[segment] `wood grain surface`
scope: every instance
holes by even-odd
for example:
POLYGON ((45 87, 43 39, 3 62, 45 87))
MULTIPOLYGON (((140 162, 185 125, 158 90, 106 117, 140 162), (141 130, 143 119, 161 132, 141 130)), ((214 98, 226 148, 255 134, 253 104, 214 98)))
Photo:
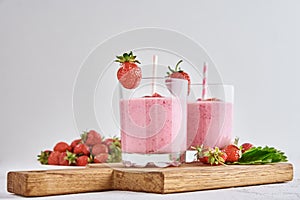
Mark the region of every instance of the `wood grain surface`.
POLYGON ((145 168, 141 169, 130 169, 114 170, 113 175, 114 180, 113 185, 114 189, 160 193, 168 193, 192 191, 232 187, 254 185, 291 181, 293 178, 293 168, 292 164, 286 163, 276 163, 278 164, 258 165, 238 165, 216 166, 211 166, 187 165, 177 168, 167 168, 154 170, 145 168))
POLYGON ((163 194, 168 193, 183 192, 233 187, 275 183, 290 181, 293 179, 293 165, 289 163, 281 163, 262 165, 238 165, 216 166, 207 166, 194 163, 190 164, 185 164, 179 167, 157 168, 125 168, 120 164, 93 164, 84 169, 70 169, 54 170, 9 172, 7 178, 7 191, 23 196, 42 196, 77 193, 88 192, 94 192, 108 190, 122 190, 146 192, 159 193, 163 194))
POLYGON ((99 191, 108 190, 112 189, 112 176, 113 168, 105 168, 101 169, 97 168, 88 168, 84 169, 71 169, 51 170, 31 171, 27 171, 9 172, 7 176, 7 191, 23 196, 43 196, 63 194, 67 194, 99 191))

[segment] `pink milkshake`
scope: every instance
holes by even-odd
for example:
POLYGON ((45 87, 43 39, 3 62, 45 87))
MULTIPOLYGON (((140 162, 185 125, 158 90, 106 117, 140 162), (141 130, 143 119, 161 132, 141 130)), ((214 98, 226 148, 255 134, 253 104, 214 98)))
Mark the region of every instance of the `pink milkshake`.
POLYGON ((129 167, 133 166, 142 167, 149 165, 153 165, 158 167, 177 166, 181 163, 181 157, 186 150, 186 144, 187 130, 186 126, 187 114, 186 105, 187 95, 187 81, 180 79, 176 79, 161 77, 152 77, 148 78, 142 78, 140 86, 133 90, 128 90, 120 87, 120 99, 119 103, 120 113, 120 123, 122 147, 122 161, 125 166, 129 167))
POLYGON ((127 100, 120 100, 120 120, 121 128, 122 150, 123 153, 134 153, 143 154, 160 153, 173 152, 174 143, 179 132, 181 124, 182 116, 180 102, 175 98, 153 97, 148 97, 144 98, 135 98, 127 100))
POLYGON ((231 142, 232 135, 233 105, 232 103, 221 101, 199 101, 188 103, 187 108, 188 112, 187 121, 187 147, 189 148, 192 146, 196 147, 202 145, 210 147, 217 147, 221 148, 227 145, 231 142))

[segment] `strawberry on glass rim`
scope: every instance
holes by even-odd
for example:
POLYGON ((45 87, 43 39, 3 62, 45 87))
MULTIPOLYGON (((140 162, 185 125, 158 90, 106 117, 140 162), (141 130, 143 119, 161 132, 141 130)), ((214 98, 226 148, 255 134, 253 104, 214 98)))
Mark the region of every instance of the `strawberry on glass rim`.
POLYGON ((137 87, 141 81, 142 75, 141 69, 136 63, 140 64, 140 63, 137 59, 136 61, 136 56, 133 55, 132 51, 129 52, 131 53, 124 53, 124 54, 120 56, 115 56, 117 57, 117 61, 116 59, 115 62, 119 62, 121 67, 119 69, 117 73, 117 77, 119 81, 122 85, 125 88, 129 89, 133 89, 137 87))
POLYGON ((167 72, 167 75, 171 78, 173 78, 184 79, 188 81, 188 95, 190 92, 190 78, 189 74, 185 72, 179 67, 180 63, 184 62, 182 61, 184 60, 181 60, 176 64, 175 69, 172 69, 169 65, 168 68, 170 71, 171 72, 167 72))

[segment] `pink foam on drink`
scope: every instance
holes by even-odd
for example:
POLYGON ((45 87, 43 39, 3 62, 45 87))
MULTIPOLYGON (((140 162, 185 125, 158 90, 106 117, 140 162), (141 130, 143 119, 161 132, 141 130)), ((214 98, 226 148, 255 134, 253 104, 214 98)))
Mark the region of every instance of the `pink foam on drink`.
POLYGON ((121 130, 122 152, 127 153, 157 153, 172 152, 172 143, 180 129, 181 119, 182 115, 181 111, 180 102, 174 98, 162 98, 149 97, 145 98, 136 98, 128 100, 120 100, 120 118, 121 130))
POLYGON ((187 147, 204 145, 204 146, 213 147, 217 146, 217 147, 221 148, 229 144, 230 144, 232 136, 233 104, 221 101, 196 101, 198 102, 188 103, 187 108, 188 112, 187 123, 187 147))

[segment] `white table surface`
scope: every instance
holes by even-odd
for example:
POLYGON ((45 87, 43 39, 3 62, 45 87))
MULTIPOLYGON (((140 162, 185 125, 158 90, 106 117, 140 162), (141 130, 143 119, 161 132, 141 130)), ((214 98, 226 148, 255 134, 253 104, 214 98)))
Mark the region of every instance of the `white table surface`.
MULTIPOLYGON (((298 168, 300 165, 300 160, 296 161, 290 161, 294 167, 294 178, 292 181, 284 183, 262 185, 232 188, 220 189, 201 191, 180 193, 170 194, 157 194, 137 192, 117 191, 111 191, 75 194, 65 195, 60 195, 44 197, 26 198, 27 199, 34 199, 36 200, 41 199, 45 200, 50 199, 62 199, 66 200, 87 199, 93 199, 97 200, 108 199, 112 199, 116 200, 120 199, 124 200, 131 199, 129 200, 142 199, 149 199, 153 200, 160 199, 166 200, 170 199, 211 199, 233 200, 237 199, 241 200, 254 199, 268 199, 277 200, 282 199, 293 200, 300 199, 300 172, 298 168)), ((7 192, 6 185, 7 172, 10 171, 29 170, 34 169, 46 169, 38 165, 36 165, 31 167, 30 165, 23 168, 17 167, 13 164, 10 166, 6 165, 0 169, 0 189, 1 187, 0 195, 0 199, 26 199, 23 197, 13 194, 7 192)))

